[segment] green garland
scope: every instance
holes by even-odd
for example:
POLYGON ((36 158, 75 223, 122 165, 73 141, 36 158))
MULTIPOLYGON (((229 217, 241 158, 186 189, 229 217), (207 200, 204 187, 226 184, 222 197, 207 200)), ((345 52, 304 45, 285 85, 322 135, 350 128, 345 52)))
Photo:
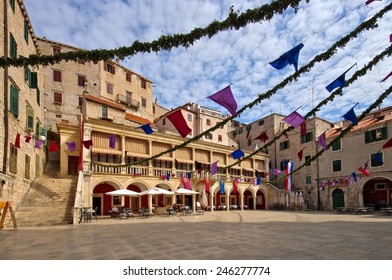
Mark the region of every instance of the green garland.
MULTIPOLYGON (((282 89, 291 82, 298 79, 302 73, 310 71, 316 63, 327 60, 335 54, 338 48, 342 48, 352 39, 357 37, 362 31, 372 29, 377 27, 377 20, 382 17, 387 12, 392 9, 392 3, 381 10, 371 18, 361 24, 349 34, 345 36, 334 44, 325 52, 317 56, 306 65, 302 67, 296 72, 288 77, 272 89, 263 94, 261 94, 252 102, 246 105, 238 111, 238 115, 243 112, 248 108, 251 108, 259 103, 263 100, 269 98, 280 89, 282 89)), ((134 166, 160 157, 168 153, 172 152, 200 139, 205 135, 219 128, 223 125, 236 118, 232 116, 220 122, 196 136, 185 141, 181 144, 177 145, 170 149, 155 155, 154 156, 137 161, 130 164, 118 165, 109 165, 118 167, 125 166, 134 166)), ((237 164, 255 154, 257 153, 255 152, 247 156, 243 157, 235 163, 224 168, 225 169, 237 164)), ((92 162, 95 164, 108 166, 108 165, 97 162, 92 162)), ((273 140, 275 141, 281 136, 276 136, 273 140)), ((260 152, 265 146, 264 146, 256 151, 260 152)), ((313 115, 312 114, 307 114, 307 116, 313 115)))
MULTIPOLYGON (((294 8, 296 13, 299 5, 303 0, 276 0, 270 4, 266 4, 260 7, 253 9, 249 9, 245 12, 239 15, 234 11, 232 6, 228 17, 222 21, 214 21, 204 28, 194 28, 190 33, 186 34, 164 35, 151 42, 140 42, 136 40, 130 47, 122 47, 110 50, 97 49, 88 51, 82 50, 62 53, 55 55, 31 55, 27 57, 21 56, 17 58, 0 57, 0 67, 11 66, 19 67, 27 65, 47 65, 59 63, 63 60, 68 61, 75 61, 79 59, 96 62, 110 60, 116 57, 123 59, 134 55, 138 53, 144 53, 157 52, 161 50, 169 50, 182 46, 187 48, 203 37, 207 36, 210 38, 218 33, 229 29, 233 29, 237 30, 251 23, 255 23, 272 19, 275 14, 281 14, 290 7, 294 8)), ((306 0, 307 3, 311 0, 306 0)))

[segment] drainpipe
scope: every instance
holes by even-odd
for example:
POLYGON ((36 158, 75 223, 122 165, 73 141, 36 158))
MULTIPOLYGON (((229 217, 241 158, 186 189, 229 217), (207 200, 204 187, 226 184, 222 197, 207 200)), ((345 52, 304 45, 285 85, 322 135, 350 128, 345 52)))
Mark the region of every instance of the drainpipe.
MULTIPOLYGON (((7 168, 8 148, 9 128, 8 107, 9 97, 8 99, 9 93, 8 70, 8 66, 4 66, 4 136, 3 151, 4 149, 3 158, 2 171, 5 175, 7 172, 7 168)), ((9 55, 8 42, 9 44, 8 25, 8 0, 3 0, 4 12, 4 56, 7 58, 9 55)))

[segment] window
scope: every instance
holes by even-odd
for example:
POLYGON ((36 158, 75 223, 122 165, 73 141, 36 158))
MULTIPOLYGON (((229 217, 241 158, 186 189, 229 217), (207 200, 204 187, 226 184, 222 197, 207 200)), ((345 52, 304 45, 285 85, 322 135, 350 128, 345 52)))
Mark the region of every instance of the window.
POLYGON ((24 38, 27 44, 28 44, 29 34, 29 30, 28 23, 25 19, 24 24, 24 38))
POLYGON ((249 131, 251 130, 251 125, 247 125, 249 126, 246 126, 246 130, 249 131))
POLYGON ((104 64, 104 70, 112 74, 115 74, 115 66, 113 64, 106 62, 104 64))
POLYGON ((341 160, 336 160, 332 161, 332 170, 333 172, 337 172, 342 171, 342 167, 341 160))
POLYGON ((10 35, 10 57, 13 58, 17 58, 17 44, 11 32, 10 35))
POLYGON ((258 123, 259 127, 260 126, 264 124, 264 120, 259 120, 258 123))
POLYGON ((187 116, 187 120, 190 122, 192 122, 192 118, 193 120, 192 115, 193 114, 189 114, 188 112, 187 116))
POLYGON ((79 108, 82 107, 83 103, 83 98, 84 97, 80 96, 78 98, 78 106, 79 108))
POLYGON ((63 81, 62 80, 62 72, 58 70, 53 70, 53 80, 59 82, 63 81))
POLYGON ((305 143, 309 142, 313 140, 313 134, 312 132, 308 132, 304 135, 301 135, 301 143, 305 143))
POLYGON ((147 81, 145 79, 141 79, 141 87, 144 89, 148 88, 147 87, 147 81))
POLYGON ((146 108, 147 107, 146 102, 147 104, 147 100, 145 98, 141 98, 141 103, 142 107, 146 108))
POLYGON ((248 141, 248 146, 251 146, 252 144, 252 139, 249 138, 248 141))
POLYGON ((114 85, 110 83, 106 83, 107 87, 107 93, 112 94, 113 94, 114 90, 114 85))
POLYGON ((306 176, 305 180, 306 182, 305 183, 309 185, 310 184, 312 183, 312 177, 310 176, 306 176))
POLYGON ((383 164, 383 153, 381 152, 377 152, 379 153, 371 154, 371 167, 375 167, 382 166, 383 164))
POLYGON ((375 190, 385 190, 386 188, 386 184, 384 183, 375 183, 375 190))
POLYGON ((218 141, 221 142, 222 142, 222 135, 218 135, 218 141))
POLYGON ((57 46, 53 46, 52 50, 53 48, 53 55, 57 55, 61 53, 61 47, 57 46))
POLYGON ((78 86, 80 86, 84 87, 86 85, 87 81, 86 77, 82 75, 78 75, 78 86))
POLYGON ((18 117, 19 111, 19 92, 17 88, 11 84, 10 89, 10 111, 16 116, 14 117, 18 117))
POLYGON ((132 73, 130 72, 126 72, 126 81, 131 82, 132 82, 132 73))
POLYGON ((375 129, 365 132, 365 143, 370 143, 387 139, 387 127, 383 127, 375 129))
POLYGON ((207 133, 205 136, 206 139, 212 139, 213 137, 211 133, 207 133))
POLYGON ((166 125, 166 118, 163 118, 162 120, 162 124, 163 126, 166 125))
POLYGON ((30 72, 29 87, 32 88, 37 89, 38 87, 38 83, 37 72, 30 72))
POLYGON ((210 119, 206 119, 206 125, 210 126, 211 124, 211 123, 210 119))
POLYGON ((240 128, 238 132, 238 134, 242 134, 243 132, 243 128, 240 128))
POLYGON ((60 92, 54 92, 54 104, 58 104, 61 105, 62 103, 62 93, 60 92))
POLYGON ((280 164, 280 170, 282 171, 286 169, 286 166, 288 162, 288 160, 283 160, 285 161, 281 161, 280 164))
POLYGON ((17 173, 17 161, 18 151, 16 147, 12 144, 10 144, 10 151, 9 168, 10 172, 15 173, 17 173))
POLYGON ((306 155, 304 158, 305 162, 305 166, 311 166, 311 162, 309 160, 311 159, 311 155, 306 155), (307 162, 308 161, 310 162, 307 162))
POLYGON ((13 11, 14 13, 15 11, 15 0, 9 0, 10 5, 13 11))
POLYGON ((333 142, 332 147, 331 145, 331 150, 333 151, 337 151, 341 150, 341 141, 340 137, 337 141, 333 142))
POLYGON ((36 101, 39 107, 40 105, 40 91, 37 87, 36 92, 36 101))
POLYGON ((26 106, 26 126, 29 130, 33 131, 34 127, 34 111, 30 106, 26 106))
POLYGON ((280 143, 280 150, 284 150, 289 148, 289 141, 287 140, 285 141, 280 143))
POLYGON ((55 114, 55 117, 61 119, 62 117, 62 115, 60 114, 55 114))
POLYGON ((102 106, 102 118, 108 118, 108 107, 106 106, 102 106))
POLYGON ((25 177, 26 179, 30 179, 30 157, 27 155, 25 155, 25 177))

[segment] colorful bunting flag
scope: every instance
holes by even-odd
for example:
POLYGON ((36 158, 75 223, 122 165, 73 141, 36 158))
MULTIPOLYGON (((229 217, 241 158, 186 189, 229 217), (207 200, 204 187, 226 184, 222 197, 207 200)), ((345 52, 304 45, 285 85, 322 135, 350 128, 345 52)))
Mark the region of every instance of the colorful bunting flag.
POLYGON ((264 143, 268 140, 268 136, 265 130, 264 132, 260 134, 260 135, 253 139, 253 140, 257 140, 258 139, 264 142, 264 143))
POLYGON ((233 194, 236 194, 237 192, 238 185, 239 181, 238 177, 237 179, 234 179, 233 182, 233 194))
POLYGON ((169 181, 170 181, 170 172, 167 172, 166 175, 166 180, 169 181))
POLYGON ((167 117, 175 127, 182 137, 184 138, 192 131, 191 128, 189 128, 182 114, 181 110, 177 110, 167 116, 167 117))
POLYGON ((284 118, 283 121, 290 124, 291 125, 295 128, 296 128, 302 124, 305 120, 300 114, 295 111, 293 111, 293 112, 284 118))
POLYGON ((32 138, 31 136, 24 136, 26 144, 27 143, 29 143, 32 138))
POLYGON ((84 142, 83 140, 83 145, 86 149, 90 149, 90 148, 93 144, 92 140, 85 140, 84 142))
POLYGON ((209 192, 210 186, 210 182, 209 178, 205 177, 204 180, 205 191, 208 192, 209 192))
POLYGON ((76 149, 76 143, 74 142, 66 142, 68 149, 70 152, 74 152, 76 149))
MULTIPOLYGON (((392 76, 392 71, 381 81, 382 82, 383 82, 388 79, 388 78, 392 76)), ((391 34, 391 36, 392 36, 392 35, 391 34)))
POLYGON ((51 141, 50 146, 49 144, 48 152, 58 152, 59 150, 57 143, 55 141, 51 141))
POLYGON ((325 151, 326 149, 326 145, 327 147, 326 140, 326 132, 323 132, 318 138, 318 143, 322 146, 325 151))
POLYGON ((392 147, 392 138, 390 139, 385 143, 383 144, 382 148, 385 149, 392 147))
POLYGON ((301 136, 305 136, 306 134, 306 130, 307 130, 306 126, 306 122, 303 122, 300 127, 300 134, 301 136))
POLYGON ((190 179, 186 177, 183 177, 182 175, 181 180, 183 185, 185 189, 191 190, 191 188, 190 179))
POLYGON ((390 41, 392 44, 392 34, 390 34, 390 41))
POLYGON ((210 99, 214 101, 224 107, 229 111, 232 116, 236 116, 237 114, 236 109, 237 111, 237 103, 233 95, 231 90, 230 85, 225 88, 208 97, 210 99))
POLYGON ((214 162, 211 164, 211 175, 213 175, 217 173, 217 165, 218 161, 214 162))
POLYGON ((18 133, 17 133, 14 145, 16 148, 20 148, 20 135, 22 134, 18 133))
POLYGON ((350 109, 347 113, 342 116, 345 120, 348 120, 352 122, 354 126, 358 125, 358 122, 357 117, 354 111, 354 107, 358 104, 358 102, 355 106, 350 109))
POLYGON ((275 168, 273 174, 276 176, 282 172, 278 169, 276 168, 275 168))
POLYGON ((237 149, 237 150, 231 153, 231 154, 233 158, 234 159, 238 159, 244 156, 245 155, 243 151, 239 149, 237 149))
POLYGON ((187 172, 186 175, 187 173, 187 178, 190 179, 192 178, 192 172, 187 172))
POLYGON ((40 148, 42 147, 43 143, 43 141, 39 139, 36 141, 36 143, 34 147, 35 148, 41 149, 40 148))
POLYGON ((261 183, 261 176, 258 176, 256 180, 256 185, 260 185, 261 183))
POLYGON ((305 148, 301 149, 297 154, 297 155, 299 159, 299 161, 302 161, 303 153, 303 151, 305 148))
POLYGON ((348 176, 347 175, 346 180, 349 185, 352 185, 352 182, 350 177, 348 176))
POLYGON ((220 188, 220 194, 224 194, 225 190, 224 189, 225 185, 224 180, 220 180, 219 184, 220 188))
POLYGON ((346 82, 345 78, 345 74, 353 67, 355 66, 355 64, 352 66, 336 79, 330 83, 330 84, 326 86, 326 89, 330 92, 331 92, 336 88, 340 87, 345 86, 346 82))
POLYGON ((366 6, 370 4, 375 1, 382 1, 380 0, 367 0, 365 3, 366 6))
POLYGON ((287 66, 289 64, 294 66, 296 72, 298 69, 298 60, 300 51, 304 46, 304 44, 300 43, 300 44, 296 46, 290 50, 281 55, 279 58, 271 62, 270 63, 271 66, 278 70, 280 70, 287 66))
POLYGON ((292 174, 291 174, 293 171, 294 164, 295 163, 288 161, 286 165, 286 175, 287 177, 285 179, 285 190, 287 191, 291 191, 292 183, 292 174), (289 175, 290 173, 291 175, 289 175), (288 175, 290 176, 287 176, 288 175))
POLYGON ((110 134, 112 135, 109 135, 109 147, 114 149, 116 144, 116 136, 114 134, 110 134))
POLYGON ((357 171, 360 171, 363 175, 368 176, 370 176, 369 172, 365 169, 361 167, 357 169, 359 170, 357 171))
POLYGON ((148 135, 153 133, 153 131, 149 123, 145 124, 139 127, 146 133, 147 135, 148 133, 148 135))

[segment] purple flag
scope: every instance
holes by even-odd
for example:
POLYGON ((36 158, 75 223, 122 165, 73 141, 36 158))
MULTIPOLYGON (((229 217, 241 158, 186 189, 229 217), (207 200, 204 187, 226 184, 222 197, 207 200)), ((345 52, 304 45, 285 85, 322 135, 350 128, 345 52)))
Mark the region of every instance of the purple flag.
POLYGON ((40 149, 42 147, 43 143, 43 141, 39 139, 36 141, 36 143, 34 147, 40 149))
POLYGON ((358 125, 358 121, 356 115, 354 111, 354 108, 356 105, 354 107, 350 109, 347 113, 342 116, 343 118, 352 122, 354 126, 358 125))
POLYGON ((282 55, 277 59, 271 62, 270 61, 270 65, 274 67, 275 69, 280 70, 287 66, 288 64, 293 65, 294 65, 295 71, 297 71, 298 65, 299 52, 304 46, 302 43, 288 51, 282 55))
POLYGON ((236 109, 237 111, 237 103, 233 95, 231 90, 230 85, 229 86, 208 97, 209 98, 224 107, 229 111, 232 116, 236 116, 237 114, 236 109))
POLYGON ((67 146, 68 146, 68 150, 71 152, 74 152, 76 149, 76 143, 74 142, 66 142, 67 146))
POLYGON ((294 111, 283 119, 283 121, 288 123, 294 127, 295 128, 296 128, 302 124, 305 120, 300 114, 295 111, 294 111))
POLYGON ((275 168, 273 173, 275 176, 281 173, 281 171, 279 169, 275 168))
POLYGON ((109 147, 111 148, 115 148, 116 142, 116 136, 113 134, 112 133, 109 137, 109 147))
POLYGON ((368 5, 375 1, 382 1, 380 0, 367 0, 365 3, 365 5, 368 5))
POLYGON ((323 132, 318 138, 318 143, 322 146, 325 151, 326 149, 326 132, 323 132))
POLYGON ((213 175, 217 173, 217 165, 218 161, 214 162, 211 164, 211 175, 213 175))

